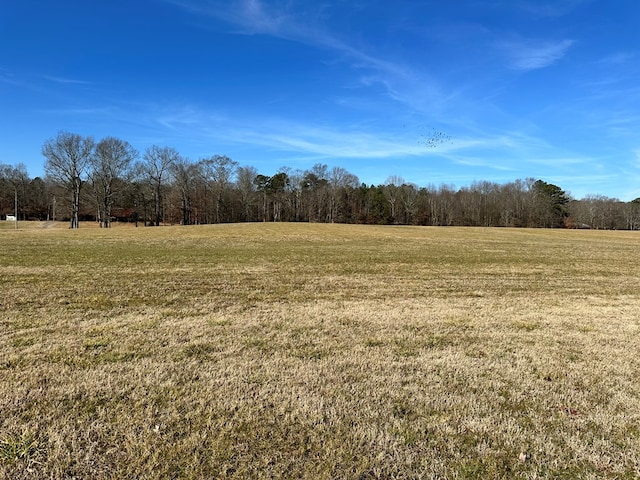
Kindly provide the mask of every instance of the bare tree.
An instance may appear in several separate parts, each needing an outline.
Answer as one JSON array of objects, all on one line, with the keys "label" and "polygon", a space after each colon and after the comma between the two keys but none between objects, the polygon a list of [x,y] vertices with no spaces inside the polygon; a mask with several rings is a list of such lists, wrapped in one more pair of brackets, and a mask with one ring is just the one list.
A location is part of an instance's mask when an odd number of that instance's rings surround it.
[{"label": "bare tree", "polygon": [[340,196],[348,189],[352,189],[356,188],[359,182],[358,177],[341,167],[333,167],[328,174],[329,190],[330,194],[329,213],[329,221],[332,223],[339,219],[341,211],[345,209],[345,205],[340,202]]},{"label": "bare tree", "polygon": [[189,225],[193,223],[192,218],[192,204],[196,181],[201,175],[200,169],[201,165],[192,163],[186,159],[180,158],[172,165],[171,169],[174,180],[174,184],[178,191],[180,197],[182,216],[181,224],[185,225]]},{"label": "bare tree", "polygon": [[146,178],[151,186],[153,191],[154,209],[154,221],[156,226],[160,225],[163,215],[163,188],[171,173],[171,166],[180,160],[180,156],[174,148],[170,147],[160,147],[153,145],[146,150],[144,156],[144,161],[141,166],[142,173]]},{"label": "bare tree", "polygon": [[305,180],[305,172],[300,169],[296,169],[288,171],[289,181],[288,189],[290,196],[290,208],[292,212],[292,221],[302,221],[304,211],[303,202],[303,192]]},{"label": "bare tree", "polygon": [[243,216],[245,221],[251,221],[254,217],[251,213],[251,208],[252,198],[255,194],[256,188],[254,181],[258,174],[257,170],[254,167],[249,166],[245,167],[240,167],[237,169],[236,182],[236,187],[240,193],[244,211]]},{"label": "bare tree", "polygon": [[407,182],[401,177],[396,175],[388,177],[383,188],[384,194],[388,201],[391,209],[391,215],[393,223],[397,223],[397,214],[398,210],[397,206],[401,196],[400,187]]},{"label": "bare tree", "polygon": [[399,192],[400,201],[403,208],[404,218],[404,224],[410,224],[413,222],[417,210],[417,206],[419,195],[419,188],[414,184],[403,183],[400,187]]},{"label": "bare tree", "polygon": [[329,183],[328,176],[328,165],[319,163],[313,166],[311,170],[305,171],[304,177],[302,183],[302,189],[308,201],[308,220],[314,222],[325,222],[329,219],[328,198],[328,187]]},{"label": "bare tree", "polygon": [[115,193],[116,180],[129,180],[131,175],[131,166],[138,153],[128,142],[112,137],[107,137],[98,143],[90,160],[90,175],[97,198],[98,208],[98,218],[101,227],[110,228],[111,220],[111,210]]},{"label": "bare tree", "polygon": [[0,180],[3,181],[9,185],[13,191],[13,196],[15,223],[15,228],[18,229],[19,211],[19,193],[22,193],[23,201],[24,204],[25,189],[26,185],[29,181],[29,179],[25,165],[21,163],[15,166],[5,165],[0,165]]},{"label": "bare tree", "polygon": [[94,148],[94,141],[92,137],[82,137],[81,135],[67,132],[59,132],[57,136],[46,141],[42,148],[42,154],[46,159],[45,170],[51,178],[62,183],[70,195],[71,205],[71,219],[70,228],[79,228],[80,194],[83,182],[83,178]]},{"label": "bare tree", "polygon": [[212,186],[215,215],[215,223],[222,223],[221,208],[223,204],[224,197],[228,189],[232,185],[232,180],[237,170],[238,165],[235,161],[228,157],[223,155],[217,155],[200,161],[206,181]]},{"label": "bare tree", "polygon": [[529,188],[524,180],[516,180],[500,186],[501,195],[500,218],[500,225],[508,227],[516,227],[525,226],[528,220],[527,215]]},{"label": "bare tree", "polygon": [[626,228],[632,230],[636,230],[640,229],[640,199],[637,198],[627,203],[622,207],[623,214],[626,224]]}]

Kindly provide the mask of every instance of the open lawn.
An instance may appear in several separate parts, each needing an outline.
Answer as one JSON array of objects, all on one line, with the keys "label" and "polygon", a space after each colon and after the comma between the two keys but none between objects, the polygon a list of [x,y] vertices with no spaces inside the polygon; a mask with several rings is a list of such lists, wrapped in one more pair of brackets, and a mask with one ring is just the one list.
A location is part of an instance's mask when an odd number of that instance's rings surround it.
[{"label": "open lawn", "polygon": [[640,232],[457,228],[389,227],[305,224],[256,224],[147,228],[119,227],[108,230],[22,223],[17,231],[2,225],[0,238],[0,479],[354,478],[639,478],[640,468]]}]

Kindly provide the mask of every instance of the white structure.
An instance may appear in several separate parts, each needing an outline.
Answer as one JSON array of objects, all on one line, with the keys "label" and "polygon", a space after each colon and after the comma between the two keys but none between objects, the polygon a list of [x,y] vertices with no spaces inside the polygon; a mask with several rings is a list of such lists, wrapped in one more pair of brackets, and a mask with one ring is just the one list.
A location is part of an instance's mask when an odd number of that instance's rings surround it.
[{"label": "white structure", "polygon": [[14,215],[6,215],[6,221],[16,221],[16,216]]}]

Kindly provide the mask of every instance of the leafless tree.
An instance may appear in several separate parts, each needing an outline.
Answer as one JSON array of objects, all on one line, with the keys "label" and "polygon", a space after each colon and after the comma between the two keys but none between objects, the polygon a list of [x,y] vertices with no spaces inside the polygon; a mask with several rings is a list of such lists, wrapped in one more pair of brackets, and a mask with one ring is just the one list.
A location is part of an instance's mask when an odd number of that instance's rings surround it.
[{"label": "leafless tree", "polygon": [[406,181],[401,177],[395,175],[389,177],[386,181],[383,190],[384,194],[388,201],[391,209],[391,215],[393,224],[397,222],[398,203],[400,199],[400,188]]},{"label": "leafless tree", "polygon": [[92,137],[82,137],[81,135],[62,131],[54,138],[47,140],[42,147],[42,154],[46,159],[45,170],[51,178],[63,184],[69,193],[71,202],[71,221],[70,228],[79,228],[80,194],[85,173],[94,149],[94,141]]},{"label": "leafless tree", "polygon": [[399,195],[404,213],[404,223],[409,224],[413,222],[417,209],[419,194],[419,190],[416,184],[410,183],[403,183],[400,188]]},{"label": "leafless tree", "polygon": [[224,197],[228,189],[231,185],[238,166],[237,162],[226,156],[222,155],[214,155],[213,157],[206,159],[200,161],[206,181],[210,184],[213,194],[213,199],[215,214],[215,223],[220,223],[223,219],[221,212]]},{"label": "leafless tree", "polygon": [[304,212],[303,203],[303,193],[305,176],[305,172],[300,169],[291,169],[287,172],[289,177],[289,183],[287,187],[289,195],[289,200],[291,215],[291,220],[296,221],[301,221]]},{"label": "leafless tree", "polygon": [[358,185],[359,181],[358,177],[341,167],[333,167],[328,174],[329,190],[329,221],[332,223],[338,220],[340,211],[346,206],[341,204],[340,199],[341,194],[348,188],[355,189]]},{"label": "leafless tree", "polygon": [[111,224],[111,210],[115,193],[116,180],[130,180],[132,163],[139,153],[127,142],[113,137],[107,137],[98,143],[90,160],[90,175],[97,198],[98,208],[98,219],[101,227],[109,228]]},{"label": "leafless tree", "polygon": [[26,185],[29,183],[29,179],[25,164],[20,163],[15,166],[7,165],[0,165],[0,181],[8,184],[13,192],[14,213],[15,219],[15,228],[18,229],[19,211],[19,193],[21,194],[23,203],[24,202],[25,190]]},{"label": "leafless tree", "polygon": [[181,223],[184,225],[189,225],[193,223],[192,218],[192,207],[193,197],[197,180],[200,175],[199,164],[195,164],[185,159],[180,158],[173,164],[171,168],[174,180],[174,186],[177,190],[180,197],[181,208],[182,212],[182,218]]},{"label": "leafless tree", "polygon": [[236,182],[236,187],[239,191],[244,210],[243,215],[245,221],[250,221],[254,218],[251,212],[252,200],[254,196],[256,189],[254,181],[258,174],[257,170],[253,167],[247,166],[245,167],[240,167],[237,169]]},{"label": "leafless tree", "polygon": [[624,227],[631,230],[636,230],[640,229],[640,199],[634,199],[633,201],[626,203],[623,207],[622,211],[626,226]]},{"label": "leafless tree", "polygon": [[309,170],[305,171],[303,182],[303,190],[308,203],[308,217],[309,221],[320,222],[324,222],[328,221],[330,217],[329,213],[328,188],[328,166],[325,164],[317,163]]},{"label": "leafless tree", "polygon": [[181,157],[173,147],[160,147],[153,145],[146,150],[144,156],[144,161],[141,165],[142,173],[149,183],[153,190],[154,210],[154,221],[156,226],[160,225],[163,215],[163,189],[171,174],[171,168]]}]

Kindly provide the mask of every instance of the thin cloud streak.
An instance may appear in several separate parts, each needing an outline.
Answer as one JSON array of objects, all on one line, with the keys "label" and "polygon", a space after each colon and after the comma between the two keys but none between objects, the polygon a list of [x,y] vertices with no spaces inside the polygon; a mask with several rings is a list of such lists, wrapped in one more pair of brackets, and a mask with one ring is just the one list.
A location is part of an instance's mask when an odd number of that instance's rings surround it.
[{"label": "thin cloud streak", "polygon": [[[166,0],[193,13],[214,17],[240,29],[235,33],[249,35],[267,35],[331,51],[337,54],[342,61],[347,61],[353,70],[370,70],[377,73],[361,76],[361,86],[380,84],[386,89],[390,98],[405,103],[411,94],[401,95],[407,83],[419,84],[423,85],[422,92],[429,90],[438,90],[433,79],[427,76],[419,76],[409,67],[368,53],[353,46],[333,33],[315,25],[301,20],[291,11],[271,5],[267,8],[261,0],[243,0],[221,4],[217,1],[201,3],[190,0]],[[443,98],[431,94],[430,99]]]},{"label": "thin cloud streak", "polygon": [[632,62],[636,59],[638,55],[632,52],[618,52],[605,57],[600,59],[596,63],[602,64],[607,66],[616,65],[624,65]]},{"label": "thin cloud streak", "polygon": [[[514,160],[520,165],[525,164],[535,167],[560,171],[575,165],[593,165],[602,159],[569,152],[562,156],[558,156],[558,148],[543,140],[518,131],[497,135],[479,135],[456,138],[451,142],[431,148],[420,142],[420,138],[405,133],[391,134],[382,129],[372,128],[335,129],[275,118],[257,117],[232,118],[217,112],[207,112],[188,106],[172,112],[163,112],[155,116],[159,131],[192,144],[225,146],[232,148],[242,148],[248,145],[274,152],[286,153],[287,157],[325,159],[387,159],[401,162],[403,158],[439,158],[457,164],[500,171],[517,171]],[[263,125],[263,128],[254,128],[247,125]]]},{"label": "thin cloud streak", "polygon": [[[311,127],[291,124],[267,131],[260,131],[244,128],[236,128],[225,131],[223,135],[227,142],[242,145],[249,142],[253,145],[277,151],[286,152],[298,155],[312,155],[319,158],[366,159],[391,159],[401,157],[430,155],[434,152],[425,146],[417,146],[408,139],[378,135],[369,132],[357,131],[338,131],[326,128]],[[216,137],[221,135],[215,132]]]},{"label": "thin cloud streak", "polygon": [[564,57],[576,41],[565,38],[564,40],[554,42],[548,41],[526,40],[501,42],[500,46],[505,52],[510,60],[510,67],[515,70],[524,71],[529,71],[548,67],[554,64]]},{"label": "thin cloud streak", "polygon": [[73,117],[78,116],[87,116],[93,118],[98,118],[101,116],[112,116],[116,113],[116,109],[112,107],[92,107],[89,106],[85,107],[80,107],[76,108],[72,107],[67,108],[43,109],[36,110],[36,112],[43,114],[59,116],[69,116]]},{"label": "thin cloud streak", "polygon": [[566,15],[581,5],[591,0],[525,0],[516,3],[517,6],[529,13],[539,17],[560,17]]},{"label": "thin cloud streak", "polygon": [[286,8],[278,8],[274,5],[267,6],[260,0],[241,0],[232,4],[238,6],[226,9],[223,7],[208,11],[209,14],[225,20],[241,28],[240,33],[252,35],[269,35],[275,37],[337,52],[351,59],[353,68],[371,68],[401,75],[406,74],[399,65],[368,54],[359,49],[355,48],[334,34],[309,22],[301,21],[296,13]]},{"label": "thin cloud streak", "polygon": [[31,88],[31,86],[27,83],[22,80],[16,78],[15,75],[8,71],[0,69],[0,83],[1,83],[15,87],[24,88]]},{"label": "thin cloud streak", "polygon": [[49,81],[61,84],[76,85],[91,85],[92,82],[81,80],[66,78],[47,75],[42,75],[42,78]]},{"label": "thin cloud streak", "polygon": [[[375,129],[338,129],[261,116],[233,117],[217,112],[208,112],[192,106],[186,106],[172,110],[159,112],[152,106],[148,113],[141,114],[143,118],[153,118],[158,131],[164,131],[173,137],[180,137],[191,143],[234,146],[240,147],[249,145],[299,155],[313,155],[328,158],[361,159],[372,158],[392,158],[407,156],[433,155],[435,150],[419,143],[419,137],[414,138],[409,135],[390,135]],[[255,128],[247,125],[260,125],[265,127]]]}]

